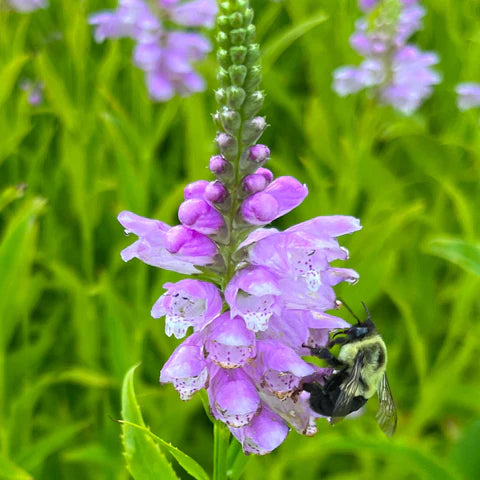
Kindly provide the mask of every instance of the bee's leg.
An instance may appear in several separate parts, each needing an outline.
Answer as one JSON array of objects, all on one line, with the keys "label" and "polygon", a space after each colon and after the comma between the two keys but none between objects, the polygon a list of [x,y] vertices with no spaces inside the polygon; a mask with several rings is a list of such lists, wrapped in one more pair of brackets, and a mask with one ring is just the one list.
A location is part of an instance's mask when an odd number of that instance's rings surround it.
[{"label": "bee's leg", "polygon": [[349,341],[349,338],[347,337],[338,337],[329,341],[327,345],[329,347],[327,348],[331,348],[335,345],[343,345]]},{"label": "bee's leg", "polygon": [[306,345],[302,345],[306,348],[310,349],[311,354],[317,357],[326,361],[328,365],[334,368],[340,368],[346,365],[337,358],[325,347],[311,347]]}]

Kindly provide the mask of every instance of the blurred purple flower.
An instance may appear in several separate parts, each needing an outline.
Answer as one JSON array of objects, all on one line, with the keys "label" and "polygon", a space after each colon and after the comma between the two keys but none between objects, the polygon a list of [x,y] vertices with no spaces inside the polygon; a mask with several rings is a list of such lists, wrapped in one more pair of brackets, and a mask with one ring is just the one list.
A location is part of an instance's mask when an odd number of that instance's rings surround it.
[{"label": "blurred purple flower", "polygon": [[27,13],[39,9],[48,7],[48,0],[7,0],[11,7],[15,10],[22,13]]},{"label": "blurred purple flower", "polygon": [[463,111],[468,109],[473,108],[480,106],[480,84],[472,82],[467,82],[465,83],[461,83],[456,86],[455,90],[457,94],[457,105],[459,109]]},{"label": "blurred purple flower", "polygon": [[[415,46],[407,43],[409,37],[422,27],[422,19],[425,14],[424,8],[418,4],[417,0],[399,0],[399,12],[391,8],[391,2],[360,1],[359,5],[366,13],[366,17],[356,21],[356,30],[350,39],[351,47],[366,59],[357,67],[343,66],[334,71],[333,89],[341,96],[357,92],[365,88],[370,88],[379,100],[406,114],[410,114],[419,108],[424,99],[430,96],[433,90],[433,86],[441,81],[440,75],[431,68],[440,61],[435,53],[423,52]],[[370,9],[379,6],[375,13],[373,19],[369,18]]]},{"label": "blurred purple flower", "polygon": [[145,72],[147,87],[152,98],[157,101],[165,101],[177,94],[183,96],[205,89],[204,79],[195,72],[193,64],[203,59],[211,48],[210,42],[201,34],[170,29],[165,26],[162,19],[168,19],[178,25],[188,27],[213,27],[218,7],[214,0],[194,0],[190,2],[183,2],[167,0],[160,0],[155,9],[144,0],[120,0],[116,10],[99,12],[90,16],[89,21],[95,28],[95,38],[98,43],[108,38],[130,37],[136,41],[133,58],[135,64]]},{"label": "blurred purple flower", "polygon": [[44,97],[43,90],[44,92],[44,87],[43,83],[37,81],[35,82],[29,80],[25,80],[20,83],[20,88],[27,93],[27,100],[30,105],[35,106],[40,106],[43,102]]}]

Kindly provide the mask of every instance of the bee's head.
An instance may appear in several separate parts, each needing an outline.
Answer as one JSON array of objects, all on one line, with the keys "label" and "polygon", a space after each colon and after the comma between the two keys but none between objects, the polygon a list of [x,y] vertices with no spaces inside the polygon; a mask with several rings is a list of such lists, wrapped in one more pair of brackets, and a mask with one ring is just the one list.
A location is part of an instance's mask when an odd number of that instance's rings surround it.
[{"label": "bee's head", "polygon": [[370,313],[366,305],[362,302],[364,308],[366,313],[366,319],[362,322],[349,307],[343,302],[345,306],[354,317],[357,321],[357,324],[343,331],[344,334],[352,341],[358,340],[377,334],[377,331],[375,325],[371,319]]}]

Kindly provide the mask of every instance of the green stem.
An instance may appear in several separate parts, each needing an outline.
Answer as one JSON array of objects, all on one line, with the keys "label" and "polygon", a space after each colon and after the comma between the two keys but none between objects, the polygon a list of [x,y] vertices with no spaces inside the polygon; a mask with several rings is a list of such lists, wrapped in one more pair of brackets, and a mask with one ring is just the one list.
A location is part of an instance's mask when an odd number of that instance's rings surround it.
[{"label": "green stem", "polygon": [[227,462],[230,437],[230,433],[227,427],[221,421],[214,421],[214,465],[213,480],[226,480],[227,476],[228,462]]}]

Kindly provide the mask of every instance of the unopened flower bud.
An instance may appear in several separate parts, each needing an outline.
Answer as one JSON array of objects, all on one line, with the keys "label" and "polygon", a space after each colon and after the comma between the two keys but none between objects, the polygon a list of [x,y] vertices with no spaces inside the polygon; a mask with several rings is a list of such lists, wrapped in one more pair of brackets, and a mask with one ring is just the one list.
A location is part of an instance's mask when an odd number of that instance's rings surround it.
[{"label": "unopened flower bud", "polygon": [[243,15],[239,12],[238,11],[233,13],[229,16],[229,22],[231,27],[235,29],[237,29],[243,26]]},{"label": "unopened flower bud", "polygon": [[250,25],[252,21],[254,16],[254,12],[253,9],[249,8],[247,8],[244,13],[244,26],[248,26]]},{"label": "unopened flower bud", "polygon": [[227,87],[227,105],[234,110],[238,110],[245,101],[246,94],[244,90],[240,87],[235,86]]},{"label": "unopened flower bud", "polygon": [[245,79],[244,88],[249,91],[251,91],[258,87],[261,81],[261,67],[258,65],[254,65],[248,69],[248,73]]},{"label": "unopened flower bud", "polygon": [[256,29],[255,25],[251,24],[245,28],[246,32],[246,37],[245,39],[246,43],[250,43],[254,38],[256,33]]},{"label": "unopened flower bud", "polygon": [[184,201],[180,206],[178,212],[178,218],[182,224],[200,233],[207,235],[216,233],[225,225],[222,215],[204,200],[199,198],[195,198]]},{"label": "unopened flower bud", "polygon": [[226,91],[224,88],[220,88],[215,91],[215,97],[218,104],[221,105],[225,104],[226,100]]},{"label": "unopened flower bud", "polygon": [[235,46],[230,49],[230,58],[232,63],[238,65],[244,64],[247,54],[247,48],[243,46]]},{"label": "unopened flower bud", "polygon": [[229,44],[229,40],[228,36],[225,32],[221,31],[217,34],[217,35],[216,39],[218,44],[223,48],[228,48]]},{"label": "unopened flower bud", "polygon": [[215,155],[210,158],[209,164],[209,168],[212,173],[216,175],[220,175],[223,174],[230,165],[221,155]]},{"label": "unopened flower bud", "polygon": [[233,65],[229,68],[228,72],[231,81],[233,85],[238,86],[242,86],[246,78],[248,70],[246,69],[248,68],[243,65]]},{"label": "unopened flower bud", "polygon": [[257,63],[260,57],[260,49],[258,44],[252,44],[248,46],[247,55],[246,53],[245,63],[248,67],[252,66]]},{"label": "unopened flower bud", "polygon": [[211,204],[215,204],[224,203],[228,196],[228,191],[223,183],[219,181],[214,181],[209,183],[206,187],[204,195],[205,200]]},{"label": "unopened flower bud", "polygon": [[273,181],[273,174],[270,170],[266,168],[260,167],[253,173],[264,176],[265,179],[268,185],[269,184]]},{"label": "unopened flower bud", "polygon": [[187,185],[184,190],[184,197],[186,200],[194,198],[202,198],[206,188],[209,182],[206,180],[198,180]]},{"label": "unopened flower bud", "polygon": [[270,149],[266,146],[261,144],[257,144],[249,148],[249,153],[248,158],[249,160],[258,164],[262,164],[270,158]]},{"label": "unopened flower bud", "polygon": [[246,118],[253,117],[260,109],[263,105],[264,99],[264,94],[260,91],[256,91],[249,95],[246,99],[243,105],[243,112]]},{"label": "unopened flower bud", "polygon": [[220,48],[219,48],[217,52],[217,60],[220,66],[224,68],[228,68],[231,64],[230,57],[227,50]]},{"label": "unopened flower bud", "polygon": [[227,87],[230,83],[230,78],[229,73],[225,68],[219,67],[217,71],[217,80],[221,87]]},{"label": "unopened flower bud", "polygon": [[236,139],[230,135],[223,133],[219,133],[216,138],[216,142],[219,149],[222,155],[227,159],[233,159],[236,155],[238,151],[238,147]]},{"label": "unopened flower bud", "polygon": [[243,27],[238,29],[234,29],[230,31],[230,40],[233,45],[241,45],[244,43],[246,35],[246,31]]},{"label": "unopened flower bud", "polygon": [[237,134],[241,124],[241,117],[239,113],[234,110],[229,109],[225,108],[219,113],[219,118],[220,118],[223,129],[228,133],[235,135]]},{"label": "unopened flower bud", "polygon": [[245,145],[251,145],[255,143],[260,137],[264,131],[266,127],[266,122],[264,117],[257,116],[244,125],[242,132],[242,143]]},{"label": "unopened flower bud", "polygon": [[248,194],[252,194],[263,191],[267,185],[267,180],[263,175],[259,174],[251,174],[246,176],[243,180],[243,191]]}]

